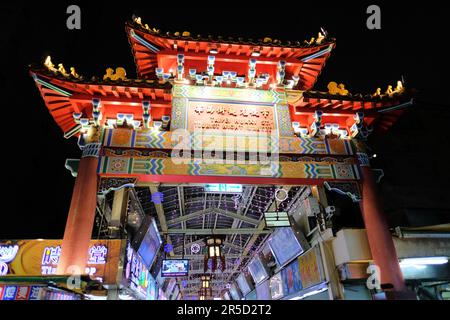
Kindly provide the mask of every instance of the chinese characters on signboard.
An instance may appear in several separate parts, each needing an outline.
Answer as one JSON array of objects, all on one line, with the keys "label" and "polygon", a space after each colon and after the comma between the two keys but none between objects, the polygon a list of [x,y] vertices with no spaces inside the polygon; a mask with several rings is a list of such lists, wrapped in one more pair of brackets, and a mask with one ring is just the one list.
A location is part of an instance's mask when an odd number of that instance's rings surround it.
[{"label": "chinese characters on signboard", "polygon": [[[57,267],[61,253],[61,248],[59,245],[54,247],[46,247],[43,253],[41,266],[41,270],[42,275],[47,275],[56,274]],[[89,252],[88,265],[102,265],[106,263],[106,259],[108,251],[108,248],[104,245],[94,245],[89,248]],[[97,271],[96,267],[88,266],[86,269],[86,273],[90,275],[94,275]]]},{"label": "chinese characters on signboard", "polygon": [[27,286],[5,285],[0,285],[0,300],[40,300],[40,290],[42,290],[43,286]]},{"label": "chinese characters on signboard", "polygon": [[248,105],[228,103],[216,103],[201,101],[190,101],[188,119],[188,130],[192,132],[196,130],[207,130],[231,132],[237,132],[270,133],[276,129],[274,114],[274,108],[270,106]]},{"label": "chinese characters on signboard", "polygon": [[[0,244],[0,276],[32,276],[51,275],[55,274],[61,255],[61,246],[62,240],[8,240]],[[88,255],[87,267],[84,273],[104,283],[114,283],[116,279],[119,261],[120,251],[122,244],[122,240],[92,240],[89,248]]]}]

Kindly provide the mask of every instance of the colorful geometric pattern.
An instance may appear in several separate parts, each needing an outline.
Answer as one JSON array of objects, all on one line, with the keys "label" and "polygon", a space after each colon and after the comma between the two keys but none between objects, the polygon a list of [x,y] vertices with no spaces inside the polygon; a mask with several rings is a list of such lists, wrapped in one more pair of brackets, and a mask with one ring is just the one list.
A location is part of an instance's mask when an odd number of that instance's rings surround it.
[{"label": "colorful geometric pattern", "polygon": [[181,97],[177,97],[173,96],[172,101],[172,107],[171,126],[171,130],[173,131],[179,129],[185,129],[187,126],[187,121],[186,123],[187,117],[187,111],[188,99]]},{"label": "colorful geometric pattern", "polygon": [[294,133],[290,116],[289,108],[288,105],[284,105],[278,104],[276,105],[275,106],[276,110],[279,133],[280,136],[292,136]]},{"label": "colorful geometric pattern", "polygon": [[150,129],[130,130],[132,129],[106,129],[103,146],[108,147],[144,149],[181,149],[227,151],[244,152],[255,152],[268,150],[273,153],[288,154],[340,155],[354,155],[351,140],[337,139],[305,138],[291,136],[259,135],[220,135],[209,132],[203,132],[189,133],[183,130],[180,134],[169,132],[156,132]]},{"label": "colorful geometric pattern", "polygon": [[278,92],[274,90],[267,90],[245,89],[237,88],[215,87],[204,86],[174,85],[172,90],[173,98],[178,97],[192,99],[201,99],[220,100],[233,101],[252,102],[264,104],[273,104],[271,105],[280,104],[287,104],[287,100],[285,94],[282,92]]},{"label": "colorful geometric pattern", "polygon": [[178,175],[201,176],[223,176],[246,177],[300,178],[344,180],[356,180],[360,178],[357,172],[357,166],[352,164],[339,164],[327,162],[314,162],[274,161],[262,163],[235,162],[231,163],[220,161],[212,161],[193,159],[180,159],[176,160],[171,158],[136,158],[108,157],[104,156],[100,158],[99,175],[106,174],[161,175]]}]

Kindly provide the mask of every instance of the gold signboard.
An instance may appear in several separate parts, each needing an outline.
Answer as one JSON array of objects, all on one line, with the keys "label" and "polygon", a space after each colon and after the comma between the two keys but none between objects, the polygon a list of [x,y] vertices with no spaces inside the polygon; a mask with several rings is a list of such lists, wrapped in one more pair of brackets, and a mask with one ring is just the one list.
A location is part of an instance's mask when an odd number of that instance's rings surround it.
[{"label": "gold signboard", "polygon": [[227,103],[200,101],[193,101],[189,101],[188,116],[188,130],[192,132],[199,130],[214,131],[230,133],[262,133],[269,134],[277,128],[274,111],[274,107],[270,106],[264,106],[247,104]]},{"label": "gold signboard", "polygon": [[[0,276],[38,276],[55,275],[61,252],[61,246],[62,240],[8,240],[0,243]],[[118,269],[122,240],[92,240],[88,252],[88,257],[87,266],[85,273],[90,275],[94,279],[102,279],[103,283],[115,283]]]}]

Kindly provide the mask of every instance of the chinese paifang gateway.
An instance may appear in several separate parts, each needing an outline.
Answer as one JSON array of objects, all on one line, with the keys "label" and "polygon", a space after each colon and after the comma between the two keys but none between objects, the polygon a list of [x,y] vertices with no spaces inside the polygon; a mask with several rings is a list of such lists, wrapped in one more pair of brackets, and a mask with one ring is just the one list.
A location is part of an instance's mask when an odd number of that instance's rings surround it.
[{"label": "chinese paifang gateway", "polygon": [[[189,276],[170,282],[170,288],[178,288],[177,298],[224,296],[233,286],[236,275],[243,274],[255,253],[264,251],[273,230],[266,228],[263,217],[266,212],[278,210],[291,210],[299,200],[314,199],[324,208],[328,207],[325,190],[337,191],[359,202],[370,249],[364,263],[372,261],[380,268],[382,288],[397,293],[407,292],[394,245],[376,191],[375,178],[369,163],[364,141],[371,131],[385,132],[413,102],[402,81],[366,95],[350,93],[343,83],[330,82],[325,93],[312,89],[335,46],[335,40],[323,31],[309,41],[299,42],[283,42],[273,39],[246,40],[235,38],[193,36],[188,32],[164,33],[141,22],[139,17],[125,25],[137,69],[137,79],[129,79],[124,68],[108,68],[103,78],[80,76],[73,67],[66,69],[62,63],[55,65],[49,56],[43,65],[31,66],[30,72],[50,113],[66,138],[77,137],[83,153],[80,160],[68,160],[66,165],[76,178],[57,274],[66,275],[68,266],[86,267],[86,257],[94,226],[110,238],[119,238],[127,220],[129,242],[137,244],[138,230],[152,209],[159,231],[165,238],[167,257],[190,259]],[[220,158],[225,151],[243,155],[244,159],[266,145],[277,156],[278,162],[267,165],[256,162],[217,163],[192,160],[177,165],[170,157],[178,141],[175,133],[181,130],[188,135],[189,150],[208,153]],[[207,193],[209,184],[238,184],[244,186],[240,192]],[[222,272],[212,280],[213,290],[207,291],[199,277],[211,268],[213,275],[220,264]],[[103,226],[94,225],[97,203],[109,210]],[[217,249],[224,262],[220,263],[211,246],[202,238],[219,234]],[[332,298],[338,296],[332,279],[323,278],[321,282]],[[235,144],[225,147],[221,134],[231,135]],[[208,253],[195,253],[189,251],[190,246],[199,244]],[[154,270],[161,252],[147,267]],[[325,261],[323,268],[337,271]],[[281,193],[287,194],[283,200],[276,197]],[[255,134],[259,131],[272,134]]]}]

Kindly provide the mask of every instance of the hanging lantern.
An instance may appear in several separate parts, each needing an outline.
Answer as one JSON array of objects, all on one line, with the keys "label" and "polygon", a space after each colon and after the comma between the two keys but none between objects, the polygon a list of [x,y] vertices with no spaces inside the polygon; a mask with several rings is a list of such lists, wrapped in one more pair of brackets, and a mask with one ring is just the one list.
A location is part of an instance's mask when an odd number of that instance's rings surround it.
[{"label": "hanging lantern", "polygon": [[220,262],[220,270],[224,272],[225,266],[225,257],[222,251],[222,246],[224,241],[223,237],[215,236],[211,236],[206,239],[206,250],[204,264],[204,271],[206,272],[208,269],[208,262],[211,261],[211,272],[215,272],[218,266],[218,262]]},{"label": "hanging lantern", "polygon": [[201,287],[204,288],[208,289],[210,288],[210,284],[211,276],[209,275],[202,275],[201,278],[201,284],[202,282]]},{"label": "hanging lantern", "polygon": [[206,300],[210,297],[212,296],[212,290],[210,287],[209,289],[205,288],[202,287],[199,291],[198,296],[199,294],[199,300]]},{"label": "hanging lantern", "polygon": [[206,297],[211,297],[212,295],[211,276],[206,274],[204,275],[202,275],[200,279],[201,279],[201,288],[202,294]]}]

